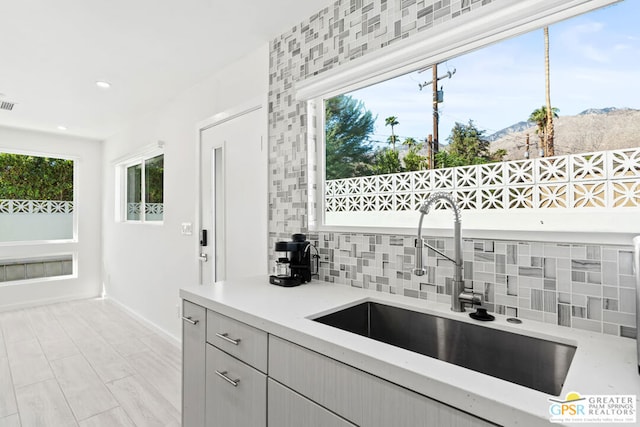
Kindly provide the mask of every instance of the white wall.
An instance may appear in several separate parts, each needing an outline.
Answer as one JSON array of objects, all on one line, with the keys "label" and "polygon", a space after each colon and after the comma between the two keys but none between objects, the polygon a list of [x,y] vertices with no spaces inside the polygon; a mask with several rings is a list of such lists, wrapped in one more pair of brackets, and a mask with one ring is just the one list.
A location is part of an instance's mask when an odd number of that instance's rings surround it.
[{"label": "white wall", "polygon": [[78,214],[78,242],[73,242],[42,244],[44,243],[18,244],[5,243],[0,245],[0,258],[24,258],[63,253],[77,253],[77,278],[35,281],[20,283],[0,283],[0,310],[4,310],[43,303],[98,296],[101,292],[101,235],[100,231],[101,217],[101,165],[102,143],[93,140],[4,127],[0,127],[0,150],[16,150],[63,157],[72,156],[76,158],[78,176],[75,180],[77,197],[75,209]]},{"label": "white wall", "polygon": [[[198,124],[221,112],[232,110],[257,98],[266,99],[268,88],[268,46],[266,45],[231,64],[200,84],[188,90],[153,113],[141,119],[137,125],[105,141],[103,171],[103,249],[104,257],[103,274],[107,295],[130,309],[173,337],[179,338],[181,323],[177,314],[180,287],[198,282],[198,254],[196,167],[198,160],[196,150]],[[160,225],[119,223],[114,220],[115,188],[115,160],[157,141],[165,142],[164,224]],[[184,221],[192,223],[195,229],[192,236],[181,236],[181,225]]]}]

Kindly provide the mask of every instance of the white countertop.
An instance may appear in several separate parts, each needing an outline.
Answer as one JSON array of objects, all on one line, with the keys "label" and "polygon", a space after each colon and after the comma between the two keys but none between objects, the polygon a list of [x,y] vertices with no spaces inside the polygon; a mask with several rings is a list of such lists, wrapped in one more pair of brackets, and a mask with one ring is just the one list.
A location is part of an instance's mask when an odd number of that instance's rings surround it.
[{"label": "white countertop", "polygon": [[496,321],[481,324],[484,326],[575,345],[577,349],[560,397],[550,395],[445,362],[312,321],[308,318],[365,300],[373,300],[475,324],[481,323],[469,318],[468,313],[451,313],[448,305],[417,299],[317,281],[291,288],[269,285],[267,276],[219,282],[209,286],[192,286],[181,289],[180,297],[305,347],[474,415],[505,426],[549,425],[549,397],[562,400],[570,390],[585,395],[640,395],[640,378],[638,371],[635,340],[582,331],[526,320],[520,326],[508,323],[505,316],[496,315]]}]

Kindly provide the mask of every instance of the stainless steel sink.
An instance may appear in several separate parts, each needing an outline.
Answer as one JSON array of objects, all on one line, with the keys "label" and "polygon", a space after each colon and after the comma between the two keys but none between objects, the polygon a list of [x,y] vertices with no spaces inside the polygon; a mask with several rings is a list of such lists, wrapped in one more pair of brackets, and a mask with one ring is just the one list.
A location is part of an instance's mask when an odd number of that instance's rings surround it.
[{"label": "stainless steel sink", "polygon": [[318,322],[460,366],[549,394],[559,396],[576,349],[575,346],[527,336],[387,305],[374,302],[366,302],[313,319]]}]

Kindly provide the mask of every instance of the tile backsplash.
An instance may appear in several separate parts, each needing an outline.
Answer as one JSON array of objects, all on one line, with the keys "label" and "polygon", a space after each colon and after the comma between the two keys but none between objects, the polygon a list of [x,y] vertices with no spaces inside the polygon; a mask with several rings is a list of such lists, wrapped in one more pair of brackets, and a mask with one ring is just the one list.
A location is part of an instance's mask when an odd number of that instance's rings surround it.
[{"label": "tile backsplash", "polygon": [[[306,232],[310,240],[315,241],[322,257],[320,275],[323,280],[446,303],[450,302],[452,263],[425,250],[427,274],[420,277],[411,274],[414,258],[413,236],[376,235],[352,233],[307,233],[308,212],[307,151],[313,148],[313,141],[307,141],[306,104],[295,99],[295,83],[328,70],[379,49],[393,48],[395,41],[410,39],[419,33],[465,14],[471,18],[488,3],[497,11],[504,0],[375,0],[368,2],[360,0],[338,0],[273,40],[270,46],[269,126],[269,243],[271,248],[277,240],[288,240],[293,233]],[[567,244],[496,240],[464,240],[464,277],[467,285],[483,295],[490,311],[574,328],[635,338],[635,285],[632,268],[632,247],[623,246]],[[439,250],[452,251],[453,240],[445,238],[434,238],[428,242]]]},{"label": "tile backsplash", "polygon": [[[633,252],[632,247],[574,244],[465,239],[463,243],[464,277],[466,287],[482,294],[484,303],[488,310],[496,313],[596,332],[635,338],[635,279],[633,271]],[[411,274],[415,259],[414,236],[403,236],[335,233],[310,233],[309,238],[317,245],[321,258],[320,279],[331,282],[450,304],[453,270],[453,264],[433,251],[425,248],[424,255],[426,275],[418,276]],[[436,238],[426,241],[449,256],[454,257],[452,239]]]}]

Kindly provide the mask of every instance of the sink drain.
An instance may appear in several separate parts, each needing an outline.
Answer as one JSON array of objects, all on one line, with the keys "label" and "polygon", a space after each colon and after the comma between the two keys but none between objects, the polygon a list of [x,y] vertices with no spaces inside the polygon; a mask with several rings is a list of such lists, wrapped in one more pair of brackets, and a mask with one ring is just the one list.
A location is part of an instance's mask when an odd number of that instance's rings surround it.
[{"label": "sink drain", "polygon": [[521,324],[522,322],[523,321],[517,318],[506,318],[507,322],[517,324]]}]

